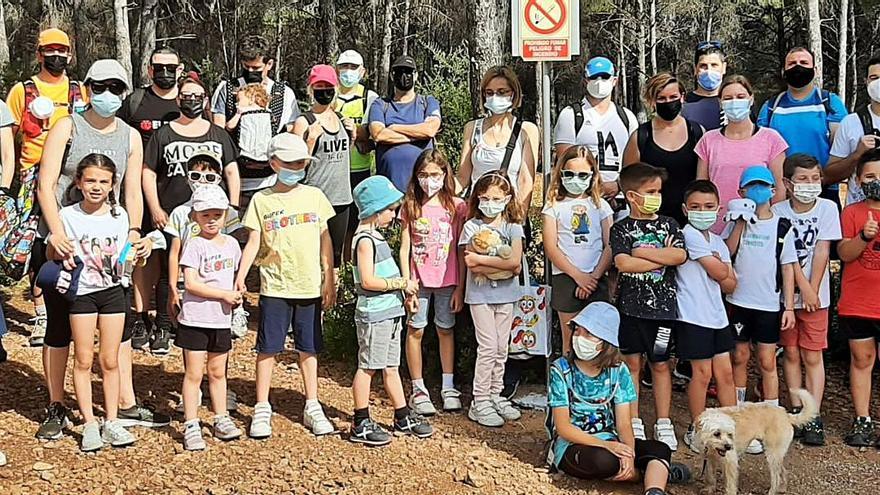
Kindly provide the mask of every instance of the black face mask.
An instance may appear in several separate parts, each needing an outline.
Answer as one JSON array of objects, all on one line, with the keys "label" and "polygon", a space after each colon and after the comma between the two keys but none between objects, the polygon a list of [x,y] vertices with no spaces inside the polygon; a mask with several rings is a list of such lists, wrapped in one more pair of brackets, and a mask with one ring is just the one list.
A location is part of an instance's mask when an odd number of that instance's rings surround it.
[{"label": "black face mask", "polygon": [[682,107],[682,103],[680,99],[672,101],[660,103],[656,103],[656,114],[665,121],[672,121],[677,117],[681,111]]},{"label": "black face mask", "polygon": [[784,71],[783,78],[788,85],[794,88],[803,88],[812,82],[815,76],[815,68],[808,68],[800,65],[796,65]]},{"label": "black face mask", "polygon": [[261,83],[263,79],[263,75],[262,70],[258,71],[251,71],[247,69],[244,69],[241,74],[241,76],[247,84],[252,84]]},{"label": "black face mask", "polygon": [[411,90],[414,86],[415,77],[413,72],[406,72],[403,71],[399,72],[393,72],[393,82],[395,88],[401,91],[407,91]]},{"label": "black face mask", "polygon": [[319,104],[323,105],[327,105],[331,103],[335,97],[335,89],[331,88],[326,89],[317,89],[313,90],[314,100]]},{"label": "black face mask", "polygon": [[64,72],[68,65],[68,60],[67,56],[59,55],[44,56],[43,66],[49,73],[56,77],[61,76]]},{"label": "black face mask", "polygon": [[177,81],[176,75],[174,72],[162,71],[163,72],[154,73],[153,79],[153,83],[158,87],[163,90],[168,90],[172,88],[176,85]]},{"label": "black face mask", "polygon": [[204,97],[199,99],[192,99],[182,100],[179,105],[181,113],[185,116],[191,119],[195,119],[202,114],[204,106]]}]

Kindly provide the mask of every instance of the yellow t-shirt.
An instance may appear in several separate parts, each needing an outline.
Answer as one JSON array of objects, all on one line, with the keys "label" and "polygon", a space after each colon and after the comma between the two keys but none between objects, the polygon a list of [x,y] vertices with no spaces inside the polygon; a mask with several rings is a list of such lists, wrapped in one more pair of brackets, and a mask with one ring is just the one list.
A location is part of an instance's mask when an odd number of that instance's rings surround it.
[{"label": "yellow t-shirt", "polygon": [[[28,169],[39,163],[48,131],[58,120],[69,115],[69,81],[66,75],[60,83],[51,84],[43,81],[36,77],[32,78],[37,88],[39,96],[44,96],[51,99],[55,104],[54,114],[49,118],[48,127],[44,127],[44,131],[36,137],[29,137],[19,130],[22,137],[21,148],[21,169]],[[23,83],[19,82],[12,87],[7,98],[7,104],[17,126],[21,126],[26,113],[25,104],[25,92]],[[85,88],[80,84],[80,92],[83,102],[79,104],[84,106],[87,99]]]},{"label": "yellow t-shirt", "polygon": [[320,253],[321,233],[327,229],[327,221],[336,214],[334,209],[322,191],[312,186],[299,185],[287,193],[276,192],[271,188],[263,190],[254,195],[244,216],[243,226],[261,233],[261,242],[256,261],[260,269],[261,283],[260,295],[293,299],[308,299],[320,297],[322,279]]}]

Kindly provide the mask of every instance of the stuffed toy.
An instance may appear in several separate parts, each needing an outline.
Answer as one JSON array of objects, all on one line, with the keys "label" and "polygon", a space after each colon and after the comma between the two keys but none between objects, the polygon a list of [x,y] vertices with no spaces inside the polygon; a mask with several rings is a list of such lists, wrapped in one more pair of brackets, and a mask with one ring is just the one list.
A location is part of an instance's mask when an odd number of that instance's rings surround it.
[{"label": "stuffed toy", "polygon": [[728,204],[728,210],[723,219],[726,222],[731,222],[740,219],[747,221],[754,225],[757,221],[757,216],[755,212],[756,208],[755,202],[750,199],[740,198],[730,200]]},{"label": "stuffed toy", "polygon": [[[509,259],[512,254],[512,250],[511,246],[503,242],[499,233],[492,229],[483,229],[471,238],[469,246],[470,251],[479,254],[498,257],[505,259]],[[494,272],[474,275],[474,280],[479,286],[491,281],[511,279],[514,275],[513,271],[504,270],[498,270]]]}]

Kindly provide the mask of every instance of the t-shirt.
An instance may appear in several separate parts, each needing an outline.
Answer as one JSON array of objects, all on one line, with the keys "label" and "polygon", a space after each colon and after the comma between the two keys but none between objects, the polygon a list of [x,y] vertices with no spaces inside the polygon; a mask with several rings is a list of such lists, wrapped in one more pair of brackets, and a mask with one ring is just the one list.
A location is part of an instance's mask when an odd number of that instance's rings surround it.
[{"label": "t-shirt", "polygon": [[[279,132],[284,129],[286,125],[293,123],[300,115],[297,99],[293,90],[285,84],[283,95],[283,109],[278,129]],[[226,116],[226,107],[228,92],[228,81],[221,81],[215,91],[211,98],[211,113]],[[275,82],[271,79],[266,79],[265,84],[266,91],[271,97]],[[237,83],[238,87],[242,87],[246,84],[242,78],[238,78]]]},{"label": "t-shirt", "polygon": [[[802,213],[796,213],[792,208],[790,200],[773,205],[772,210],[775,214],[791,220],[794,234],[794,241],[799,263],[805,276],[809,280],[812,274],[813,258],[818,241],[835,241],[841,239],[841,233],[840,222],[837,207],[832,201],[818,197],[817,201],[809,211]],[[831,304],[829,267],[826,266],[818,294],[821,308],[828,308]],[[801,296],[796,289],[795,302],[795,308],[799,309],[803,308],[803,302]]]},{"label": "t-shirt", "polygon": [[[607,240],[603,238],[602,222],[613,215],[612,207],[602,198],[597,209],[592,199],[567,197],[562,200],[556,202],[545,207],[542,213],[546,217],[555,221],[557,228],[558,247],[570,262],[582,272],[589,273],[595,269],[600,259]],[[564,273],[554,263],[551,270],[554,275]]]},{"label": "t-shirt", "polygon": [[[780,265],[795,263],[798,259],[794,241],[795,236],[792,228],[784,238],[781,255],[777,261],[778,224],[780,216],[774,215],[771,219],[758,220],[755,224],[747,223],[742,235],[733,265],[737,279],[737,285],[734,292],[726,297],[729,303],[745,308],[773,312],[779,311],[782,293],[782,285],[777,286],[777,270],[781,270]],[[732,232],[734,223],[730,222],[722,237],[726,239]]]},{"label": "t-shirt", "polygon": [[724,136],[721,129],[706,132],[698,143],[694,152],[708,164],[708,178],[718,187],[720,199],[719,220],[710,230],[719,235],[725,226],[721,219],[726,214],[728,201],[738,198],[739,181],[743,171],[754,165],[768,165],[789,147],[776,130],[761,127],[747,140],[733,140]]},{"label": "t-shirt", "polygon": [[423,204],[420,217],[411,221],[404,215],[400,216],[402,223],[409,226],[411,246],[411,273],[425,288],[439,288],[459,285],[458,268],[458,238],[468,213],[467,203],[459,198],[454,198],[455,210],[455,218],[441,205]]},{"label": "t-shirt", "polygon": [[166,99],[159,96],[153,91],[152,87],[145,87],[134,91],[143,91],[141,102],[137,108],[132,108],[132,94],[126,98],[116,116],[139,132],[143,140],[143,144],[145,149],[154,132],[163,126],[178,118],[180,113],[176,98]]},{"label": "t-shirt", "polygon": [[[646,273],[620,273],[618,283],[618,309],[624,314],[644,319],[665,320],[673,320],[677,317],[676,286],[675,281],[676,267],[663,267]],[[667,239],[671,239],[669,247],[685,249],[684,240],[679,226],[675,220],[669,217],[659,215],[653,220],[634,219],[628,216],[612,225],[610,242],[613,256],[620,254],[632,255],[633,248],[652,248],[657,249],[667,247]]]},{"label": "t-shirt", "polygon": [[89,294],[120,285],[122,273],[119,256],[128,239],[129,226],[127,213],[120,207],[114,208],[117,216],[113,216],[111,211],[101,215],[91,215],[83,211],[79,203],[60,209],[60,216],[66,234],[73,242],[75,253],[83,262],[84,266],[81,273],[77,292],[77,296]]},{"label": "t-shirt", "polygon": [[718,96],[702,96],[694,92],[690,92],[686,94],[682,110],[682,115],[685,119],[696,122],[702,126],[706,131],[716,129],[726,123],[726,119],[723,111],[720,105],[720,100]]},{"label": "t-shirt", "polygon": [[171,125],[166,125],[155,131],[146,148],[144,155],[145,166],[156,173],[158,197],[162,210],[169,212],[190,199],[192,192],[186,177],[188,159],[200,150],[209,150],[221,156],[223,167],[236,164],[236,148],[228,133],[218,126],[211,124],[206,134],[196,137],[189,137],[178,134]]},{"label": "t-shirt", "polygon": [[[195,221],[191,219],[192,205],[192,201],[188,200],[187,202],[175,208],[169,216],[169,220],[164,229],[164,232],[174,237],[180,238],[182,245],[186,245],[187,241],[199,235],[201,231],[199,226]],[[221,233],[228,234],[240,229],[242,227],[238,213],[236,209],[230,207],[227,210],[224,228]]]},{"label": "t-shirt", "polygon": [[724,263],[731,263],[729,251],[723,240],[717,235],[710,232],[708,241],[702,233],[689,224],[682,229],[685,244],[688,254],[687,261],[676,269],[678,320],[705,328],[722,329],[729,326],[720,284],[710,277],[698,260],[718,254]]},{"label": "t-shirt", "polygon": [[[365,124],[373,103],[378,97],[376,93],[367,89],[362,85],[358,84],[352,93],[347,95],[337,93],[337,101],[335,110],[340,113],[343,117],[351,118],[358,127]],[[371,170],[375,165],[375,154],[371,151],[365,154],[358,151],[357,147],[352,142],[350,166],[352,172]]]},{"label": "t-shirt", "polygon": [[[865,135],[863,126],[860,117],[856,112],[843,118],[835,135],[834,141],[830,151],[831,156],[843,159],[848,157],[854,153],[858,147],[861,139]],[[863,201],[865,197],[857,178],[854,173],[848,182],[847,195],[847,204]],[[869,105],[868,110],[871,117],[872,126],[874,130],[880,129],[880,115],[874,114]]]},{"label": "t-shirt", "polygon": [[260,295],[283,298],[304,299],[321,297],[322,272],[321,267],[321,233],[327,229],[327,221],[336,214],[331,204],[319,189],[305,185],[298,185],[288,192],[280,193],[271,188],[260,191],[254,195],[245,214],[243,222],[245,227],[261,233],[259,249],[256,260],[260,272],[261,282]]},{"label": "t-shirt", "polygon": [[[428,139],[393,145],[383,144],[377,144],[376,151],[376,161],[377,173],[390,179],[397,189],[401,191],[406,191],[409,184],[416,159],[426,149],[434,148],[433,139]],[[369,115],[369,123],[378,122],[389,128],[393,124],[412,125],[422,124],[429,118],[441,118],[440,103],[432,96],[417,95],[412,101],[404,103],[382,99],[375,100],[370,108]]]},{"label": "t-shirt", "polygon": [[362,242],[371,243],[373,248],[373,276],[382,279],[392,279],[401,277],[401,273],[390,247],[384,237],[377,230],[364,230],[356,233],[353,237],[352,244],[354,265],[353,278],[358,299],[356,303],[355,320],[361,323],[372,323],[400,317],[405,315],[403,291],[399,290],[389,291],[372,291],[363,287],[361,275],[358,266],[357,250]]},{"label": "t-shirt", "polygon": [[[567,358],[561,357],[551,367],[548,389],[548,404],[550,408],[565,407],[569,408],[570,422],[577,428],[602,440],[615,441],[619,439],[615,418],[615,406],[628,404],[636,401],[637,397],[630,372],[626,366],[622,365],[604,370],[595,377],[588,376],[573,364],[560,362]],[[559,436],[553,444],[554,464],[558,465],[564,453],[571,443]],[[569,370],[567,380],[562,370],[566,364]]]},{"label": "t-shirt", "polygon": [[[241,258],[241,250],[237,241],[233,238],[222,233],[218,235],[223,241],[222,246],[214,240],[209,240],[199,236],[193,238],[185,244],[179,263],[182,269],[195,269],[201,282],[212,288],[224,290],[233,290],[235,277]],[[232,313],[232,306],[221,300],[207,299],[193,294],[185,290],[178,320],[181,324],[199,328],[226,329],[231,327]]]},{"label": "t-shirt", "polygon": [[0,100],[0,127],[7,127],[15,124],[16,122],[6,103]]},{"label": "t-shirt", "polygon": [[592,107],[585,97],[582,103],[582,108],[584,120],[581,129],[575,129],[575,115],[571,107],[566,107],[560,113],[554,131],[554,145],[562,144],[571,145],[583,145],[588,147],[598,162],[603,182],[616,182],[621,169],[622,157],[630,136],[637,128],[639,123],[634,114],[628,109],[622,108],[629,120],[629,127],[625,126],[619,115],[614,103],[610,104],[605,113],[601,114]]},{"label": "t-shirt", "polygon": [[[518,300],[520,296],[520,284],[517,276],[505,280],[489,281],[479,286],[475,281],[473,272],[468,269],[465,297],[465,304],[501,304],[512,303]],[[459,246],[468,246],[472,238],[483,230],[493,230],[498,233],[503,243],[512,246],[513,239],[523,239],[524,233],[521,225],[512,223],[504,222],[498,227],[492,226],[477,218],[473,218],[464,224],[459,241]]]},{"label": "t-shirt", "polygon": [[[875,238],[870,241],[860,256],[855,260],[844,264],[841,286],[841,294],[838,304],[838,312],[840,316],[856,317],[871,319],[880,319],[880,306],[877,302],[877,288],[880,281],[880,238]],[[843,239],[857,238],[868,218],[868,212],[871,211],[876,219],[880,216],[880,210],[870,210],[866,201],[847,206],[841,214],[842,234]]]}]

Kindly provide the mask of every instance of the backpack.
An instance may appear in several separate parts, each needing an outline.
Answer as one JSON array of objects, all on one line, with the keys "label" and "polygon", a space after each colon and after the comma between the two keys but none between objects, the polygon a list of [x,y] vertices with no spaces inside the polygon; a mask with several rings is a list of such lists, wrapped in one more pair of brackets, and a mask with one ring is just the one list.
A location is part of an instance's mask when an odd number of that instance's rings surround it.
[{"label": "backpack", "polygon": [[[650,121],[639,126],[637,130],[637,145],[640,155],[644,153],[646,145],[651,141],[653,134],[653,130]],[[702,136],[704,132],[701,126],[697,123],[690,120],[686,120],[688,133],[688,138],[685,146],[688,146],[693,149]]]},{"label": "backpack", "polygon": [[776,289],[782,297],[781,290],[782,292],[783,281],[781,261],[785,238],[792,228],[792,223],[790,219],[780,216],[777,225],[776,248],[775,252],[776,256]]},{"label": "backpack", "polygon": [[366,86],[362,86],[363,88],[363,95],[356,95],[350,100],[346,101],[341,99],[338,100],[342,103],[339,106],[340,112],[343,107],[360,99],[362,106],[362,112],[363,118],[367,118],[369,110],[367,106],[367,101],[369,94],[370,90]]},{"label": "backpack", "polygon": [[[21,127],[23,133],[30,138],[35,138],[39,136],[44,132],[48,130],[48,119],[38,119],[30,112],[30,105],[36,98],[40,96],[38,87],[32,78],[22,82],[24,93],[24,116]],[[79,82],[69,79],[68,98],[68,113],[72,114],[84,103]]]},{"label": "backpack", "polygon": [[[834,112],[831,106],[830,93],[828,90],[821,90],[821,99],[826,115],[826,126],[828,126],[827,115],[833,114]],[[786,91],[783,91],[778,94],[774,100],[772,105],[768,105],[768,114],[767,119],[768,127],[771,127],[772,119],[774,113]],[[830,133],[830,126],[829,131]]]},{"label": "backpack", "polygon": [[[584,124],[583,106],[580,102],[569,104],[569,107],[574,111],[574,134],[576,138]],[[626,129],[629,130],[630,122],[629,118],[624,108],[620,105],[614,104],[618,116]]]},{"label": "backpack", "polygon": [[856,113],[862,126],[863,131],[863,135],[867,136],[870,135],[880,136],[880,130],[874,128],[873,123],[872,116],[869,110],[868,104],[859,108]]},{"label": "backpack", "polygon": [[[281,81],[274,81],[273,87],[270,93],[269,109],[272,119],[272,135],[280,134],[283,130],[279,131],[282,116],[284,109],[284,95],[286,84]],[[227,81],[227,91],[225,105],[225,116],[227,120],[231,119],[237,112],[237,92],[242,86],[237,78],[233,78]]]},{"label": "backpack", "polygon": [[150,87],[148,86],[141,87],[135,88],[129,97],[127,101],[127,107],[128,115],[131,116],[139,109],[144,98],[146,91],[146,89]]}]

